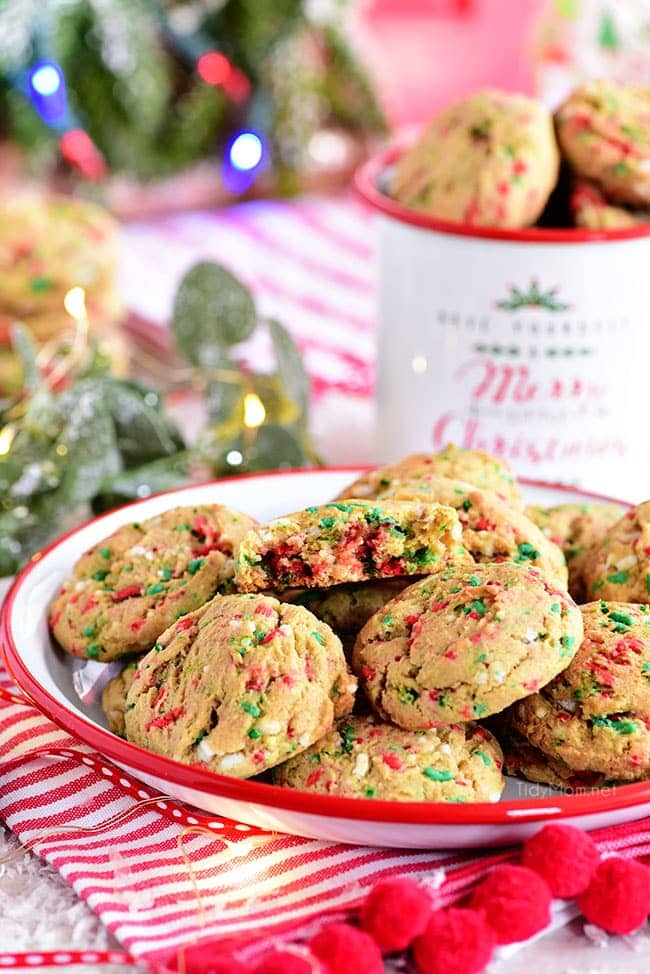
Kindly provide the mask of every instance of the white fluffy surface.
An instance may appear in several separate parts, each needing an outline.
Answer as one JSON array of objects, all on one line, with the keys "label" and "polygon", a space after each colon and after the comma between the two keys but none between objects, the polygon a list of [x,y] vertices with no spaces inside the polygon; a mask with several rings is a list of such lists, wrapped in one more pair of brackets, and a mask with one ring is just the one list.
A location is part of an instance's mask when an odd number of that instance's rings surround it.
[{"label": "white fluffy surface", "polygon": [[[119,944],[102,925],[99,920],[55,871],[32,854],[24,851],[11,833],[2,828],[0,832],[0,859],[11,856],[10,860],[0,867],[0,951],[112,949],[119,948]],[[135,971],[135,968],[86,965],[73,968],[78,972],[101,971],[105,974],[110,971],[118,972]]]}]

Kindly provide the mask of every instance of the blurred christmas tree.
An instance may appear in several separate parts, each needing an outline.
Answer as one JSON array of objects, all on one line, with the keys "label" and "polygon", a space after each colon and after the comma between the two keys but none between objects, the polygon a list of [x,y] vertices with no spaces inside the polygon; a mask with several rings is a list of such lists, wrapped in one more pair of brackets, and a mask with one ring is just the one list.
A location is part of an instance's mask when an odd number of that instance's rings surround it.
[{"label": "blurred christmas tree", "polygon": [[[345,0],[57,0],[5,0],[0,6],[0,134],[25,146],[36,168],[42,171],[62,157],[89,178],[100,178],[107,170],[128,172],[142,178],[169,176],[218,149],[231,163],[237,191],[251,174],[271,167],[277,183],[289,189],[304,163],[308,139],[328,125],[364,135],[384,130],[383,116],[364,73],[347,44],[341,24]],[[248,136],[233,153],[232,147],[240,135]]]}]

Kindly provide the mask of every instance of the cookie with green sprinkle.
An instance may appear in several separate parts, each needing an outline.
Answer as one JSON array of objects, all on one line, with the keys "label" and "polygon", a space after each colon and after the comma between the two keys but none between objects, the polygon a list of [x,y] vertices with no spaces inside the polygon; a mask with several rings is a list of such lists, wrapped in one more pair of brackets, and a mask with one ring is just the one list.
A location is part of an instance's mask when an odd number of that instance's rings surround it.
[{"label": "cookie with green sprinkle", "polygon": [[627,512],[606,531],[599,541],[590,550],[584,564],[584,577],[587,597],[589,601],[599,599],[623,602],[650,603],[650,501],[645,501]]},{"label": "cookie with green sprinkle", "polygon": [[331,502],[282,517],[249,532],[242,542],[238,553],[235,582],[239,591],[282,591],[288,588],[327,588],[340,584],[406,576],[422,575],[437,571],[449,561],[472,562],[461,543],[461,527],[455,510],[441,505],[416,502],[388,501],[377,502],[351,499]]},{"label": "cookie with green sprinkle", "polygon": [[234,574],[235,558],[242,538],[255,523],[251,517],[219,505],[200,505],[169,510],[139,523],[126,524],[84,554],[74,567],[71,578],[64,583],[50,606],[49,623],[53,635],[63,649],[74,656],[102,661],[108,661],[148,651],[163,631],[181,616],[198,608],[229,584]]},{"label": "cookie with green sprinkle", "polygon": [[506,462],[482,451],[462,448],[450,444],[438,453],[411,455],[394,464],[376,468],[367,472],[342,491],[337,499],[354,497],[363,498],[380,498],[407,482],[411,485],[432,475],[461,481],[491,492],[508,505],[521,509],[523,503],[514,473]]},{"label": "cookie with green sprinkle", "polygon": [[309,749],[278,767],[274,773],[275,782],[282,786],[315,793],[357,798],[398,801],[471,802],[497,802],[504,787],[501,748],[491,733],[476,724],[453,724],[433,730],[409,731],[384,723],[371,716],[351,716],[339,720],[334,728]]},{"label": "cookie with green sprinkle", "polygon": [[353,652],[353,666],[375,711],[383,718],[407,729],[425,729],[444,724],[479,719],[499,712],[549,682],[569,664],[582,639],[582,616],[569,595],[526,564],[504,563],[450,567],[410,586],[374,615],[358,635]]},{"label": "cookie with green sprinkle", "polygon": [[332,728],[335,718],[351,712],[357,683],[349,671],[338,637],[304,607],[286,604],[268,596],[248,594],[219,596],[197,611],[180,619],[161,636],[155,647],[140,661],[126,700],[125,731],[128,741],[186,764],[200,764],[217,773],[243,778],[255,775],[308,748]]},{"label": "cookie with green sprinkle", "polygon": [[498,734],[498,738],[503,750],[504,758],[504,770],[506,775],[525,779],[530,782],[549,786],[567,793],[574,794],[597,790],[614,783],[604,775],[594,772],[576,772],[558,757],[549,757],[516,732],[510,728],[506,734]]},{"label": "cookie with green sprinkle", "polygon": [[309,589],[283,592],[282,600],[305,606],[320,619],[325,622],[346,642],[352,641],[371,616],[413,582],[413,578],[405,577],[334,586],[325,590]]},{"label": "cookie with green sprinkle", "polygon": [[650,605],[608,602],[594,602],[581,607],[584,624],[584,637],[581,645],[568,667],[540,692],[521,702],[508,713],[514,728],[548,756],[562,761],[575,772],[598,772],[620,780],[635,780],[650,776]]},{"label": "cookie with green sprinkle", "polygon": [[440,503],[455,508],[462,526],[462,544],[477,562],[511,561],[528,564],[540,570],[550,580],[566,588],[568,579],[565,558],[560,548],[543,534],[540,530],[524,513],[500,500],[493,492],[475,487],[463,481],[427,474],[415,480],[399,480],[386,490],[384,499],[416,500]]},{"label": "cookie with green sprinkle", "polygon": [[586,598],[584,575],[585,566],[591,549],[602,540],[608,529],[624,515],[625,509],[614,504],[578,503],[567,503],[551,507],[533,506],[525,508],[525,515],[535,523],[547,539],[562,549],[567,562],[569,591],[577,602],[584,602]]}]

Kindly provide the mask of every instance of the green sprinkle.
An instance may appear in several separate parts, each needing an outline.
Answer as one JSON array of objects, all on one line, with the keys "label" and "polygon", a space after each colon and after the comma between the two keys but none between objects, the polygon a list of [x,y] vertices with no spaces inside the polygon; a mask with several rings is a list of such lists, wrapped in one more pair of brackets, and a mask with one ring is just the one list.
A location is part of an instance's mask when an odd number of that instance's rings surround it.
[{"label": "green sprinkle", "polygon": [[154,645],[154,650],[158,652],[162,651],[164,648],[163,644],[157,641]]},{"label": "green sprinkle", "polygon": [[168,568],[164,568],[160,570],[159,574],[164,581],[170,581],[172,576],[172,571]]},{"label": "green sprinkle", "polygon": [[306,508],[306,512],[313,515],[313,514],[317,513],[318,509],[319,508],[315,506],[311,506]]},{"label": "green sprinkle", "polygon": [[474,715],[478,717],[483,716],[487,711],[487,706],[480,704],[474,704],[472,710]]},{"label": "green sprinkle", "polygon": [[452,797],[446,797],[444,800],[449,803],[464,803],[468,800],[461,796],[454,796]]},{"label": "green sprinkle", "polygon": [[200,731],[198,735],[194,739],[191,746],[197,746],[207,735],[207,730],[203,729],[205,730]]},{"label": "green sprinkle", "polygon": [[430,767],[425,767],[422,772],[424,776],[433,781],[441,782],[453,780],[453,773],[447,770],[443,771]]},{"label": "green sprinkle", "polygon": [[481,653],[476,657],[474,661],[475,663],[479,663],[486,662],[488,658],[486,653]]},{"label": "green sprinkle", "polygon": [[261,736],[261,732],[255,728],[252,728],[247,732],[247,736],[252,740],[258,740]]},{"label": "green sprinkle", "polygon": [[372,787],[370,787],[365,790],[364,794],[366,798],[372,798],[375,796],[376,792],[376,788]]},{"label": "green sprinkle", "polygon": [[98,659],[99,657],[101,648],[99,644],[93,643],[88,646],[86,652],[87,658],[92,659]]},{"label": "green sprinkle", "polygon": [[111,556],[111,551],[108,547],[103,547],[99,549],[99,553],[103,559],[109,559]]},{"label": "green sprinkle", "polygon": [[649,595],[650,593],[650,574],[646,574],[645,580],[646,584],[646,590]]},{"label": "green sprinkle", "polygon": [[609,618],[614,621],[621,623],[626,626],[633,626],[633,620],[631,616],[625,613],[620,612],[616,611],[612,611]]},{"label": "green sprinkle", "polygon": [[384,626],[389,627],[393,624],[394,619],[392,615],[389,614],[383,617],[382,623]]},{"label": "green sprinkle", "polygon": [[636,722],[629,720],[617,720],[604,716],[592,717],[592,725],[600,727],[605,727],[619,734],[628,735],[635,733],[638,728]]},{"label": "green sprinkle", "polygon": [[467,512],[471,509],[472,505],[471,501],[469,499],[465,499],[462,505],[463,510]]},{"label": "green sprinkle", "polygon": [[539,551],[531,544],[527,542],[522,542],[517,545],[518,555],[515,560],[518,562],[529,560],[533,561],[539,558]]},{"label": "green sprinkle", "polygon": [[129,565],[125,565],[121,570],[121,573],[129,573],[133,571],[133,566]]},{"label": "green sprinkle", "polygon": [[92,579],[98,581],[104,581],[107,576],[110,572],[107,570],[101,570],[96,572],[92,574]]},{"label": "green sprinkle", "polygon": [[320,632],[316,631],[312,631],[311,636],[314,638],[316,642],[323,646],[325,645],[325,640],[323,636]]},{"label": "green sprinkle", "polygon": [[162,593],[165,589],[164,583],[155,583],[147,588],[145,594],[149,596],[156,595]]},{"label": "green sprinkle", "polygon": [[351,753],[353,749],[354,739],[354,726],[348,725],[339,731],[339,735],[341,740],[341,744],[343,751],[347,754]]},{"label": "green sprinkle", "polygon": [[94,636],[95,634],[95,627],[93,626],[86,626],[83,630],[83,634],[86,638],[90,638]]},{"label": "green sprinkle", "polygon": [[550,608],[550,611],[557,613],[561,612],[561,607],[559,603],[553,603]]},{"label": "green sprinkle", "polygon": [[261,714],[259,707],[253,703],[246,701],[241,704],[242,711],[243,710],[254,718],[258,718]]},{"label": "green sprinkle", "polygon": [[412,554],[406,556],[408,560],[417,565],[423,566],[436,563],[439,559],[439,556],[428,547],[422,547]]},{"label": "green sprinkle", "polygon": [[[353,510],[353,506],[349,504],[340,503],[334,502],[329,502],[326,506],[340,511],[343,513],[351,513]],[[311,513],[315,513],[319,509],[314,507],[313,509],[307,509]]]},{"label": "green sprinkle", "polygon": [[41,293],[49,291],[52,287],[52,280],[49,278],[44,276],[40,276],[32,279],[29,284],[29,288],[32,293]]},{"label": "green sprinkle", "polygon": [[568,651],[571,651],[575,643],[575,637],[567,635],[563,635],[561,639],[562,646]]},{"label": "green sprinkle", "polygon": [[472,587],[476,587],[480,585],[481,584],[480,579],[476,576],[474,575],[470,577],[469,581],[469,585]]},{"label": "green sprinkle", "polygon": [[176,531],[188,531],[190,530],[190,526],[186,523],[182,523],[175,528]]},{"label": "green sprinkle", "polygon": [[470,611],[476,613],[481,617],[485,615],[486,609],[485,603],[480,599],[470,602]]},{"label": "green sprinkle", "polygon": [[417,691],[412,688],[404,686],[401,686],[398,691],[398,698],[401,703],[405,705],[412,705],[418,699],[419,695]]},{"label": "green sprinkle", "polygon": [[188,571],[191,576],[197,573],[200,569],[204,563],[204,558],[195,558],[190,561],[188,567]]},{"label": "green sprinkle", "polygon": [[318,526],[322,529],[327,530],[331,529],[336,523],[336,518],[332,516],[328,516],[321,519]]},{"label": "green sprinkle", "polygon": [[615,584],[622,584],[628,581],[629,577],[629,573],[626,571],[620,571],[610,575],[606,577],[608,581]]},{"label": "green sprinkle", "polygon": [[478,756],[483,763],[487,766],[491,766],[492,760],[483,750],[478,749],[474,752],[476,756]]},{"label": "green sprinkle", "polygon": [[390,486],[391,482],[390,478],[383,476],[385,477],[381,477],[379,481],[379,485],[383,487],[387,487]]}]

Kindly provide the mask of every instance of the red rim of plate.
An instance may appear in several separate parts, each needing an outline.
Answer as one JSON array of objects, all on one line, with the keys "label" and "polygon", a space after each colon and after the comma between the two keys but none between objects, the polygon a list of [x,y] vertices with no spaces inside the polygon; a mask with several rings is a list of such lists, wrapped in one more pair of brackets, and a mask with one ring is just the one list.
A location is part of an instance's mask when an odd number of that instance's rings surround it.
[{"label": "red rim of plate", "polygon": [[444,234],[515,242],[553,244],[559,243],[566,244],[595,243],[619,241],[650,237],[650,223],[625,228],[594,230],[578,228],[557,228],[531,227],[519,229],[499,228],[442,220],[404,206],[387,196],[379,187],[380,178],[385,172],[404,152],[406,146],[398,144],[385,149],[369,159],[356,171],[354,179],[356,188],[361,196],[372,208],[397,221]]},{"label": "red rim of plate", "polygon": [[[650,802],[650,781],[616,787],[608,791],[569,795],[557,794],[538,799],[504,800],[497,803],[450,804],[442,803],[377,801],[316,794],[283,788],[265,783],[219,775],[206,769],[187,766],[124,741],[63,705],[32,676],[13,639],[11,619],[15,604],[25,582],[36,565],[52,551],[92,523],[100,522],[115,512],[108,512],[71,530],[44,548],[17,575],[7,594],[0,618],[0,650],[7,669],[16,683],[43,714],[60,727],[115,762],[178,785],[232,800],[266,806],[301,814],[409,825],[502,825],[600,813]],[[244,475],[175,489],[155,496],[180,496],[199,487],[274,476],[287,477],[309,473],[361,473],[360,467],[338,467],[323,469],[303,469]],[[617,503],[630,507],[627,502],[565,485],[523,478],[521,484],[560,490],[568,494],[586,495],[596,502]],[[127,514],[153,498],[146,498],[120,508]]]}]

